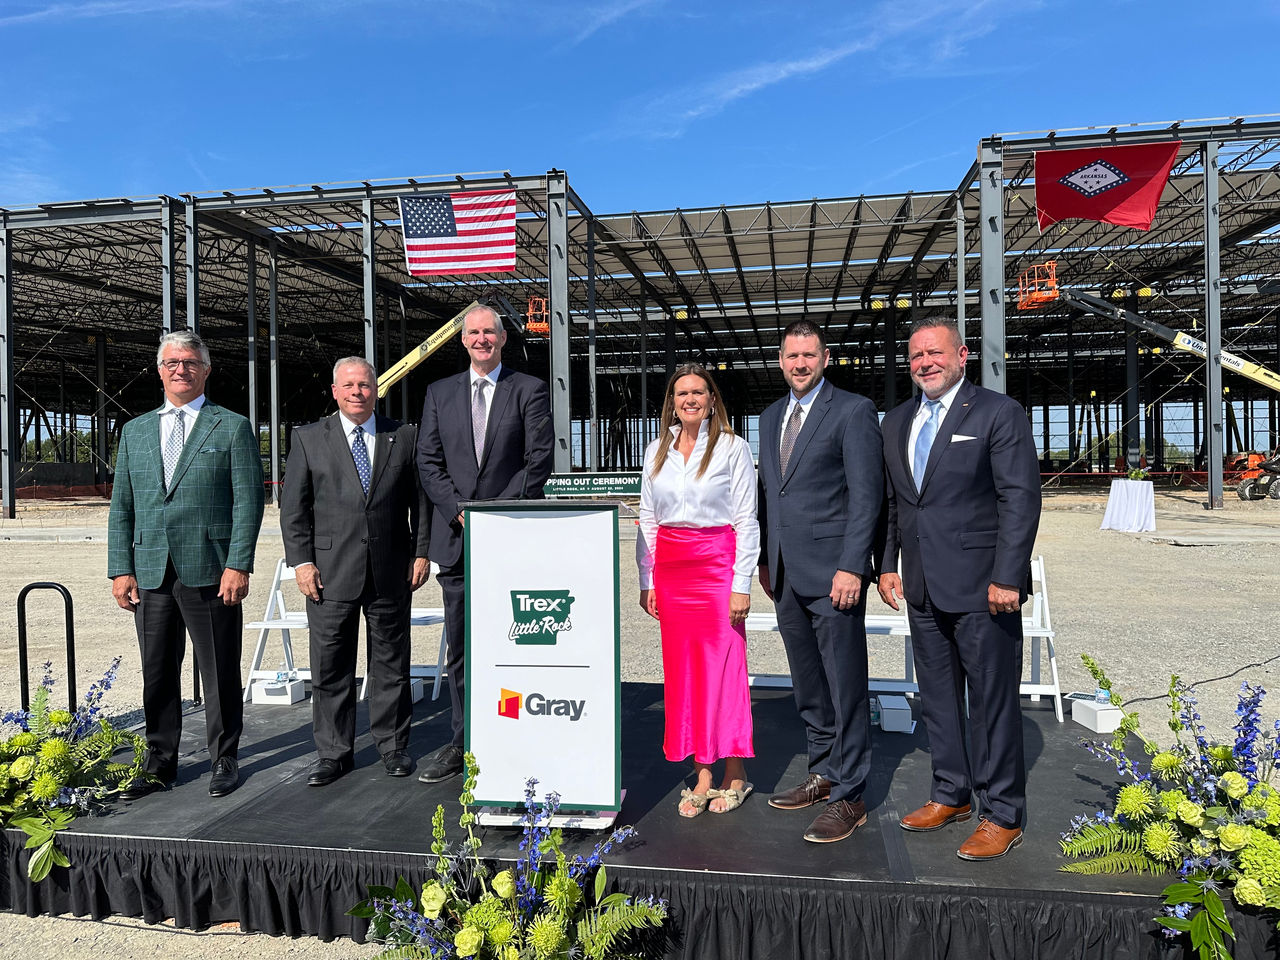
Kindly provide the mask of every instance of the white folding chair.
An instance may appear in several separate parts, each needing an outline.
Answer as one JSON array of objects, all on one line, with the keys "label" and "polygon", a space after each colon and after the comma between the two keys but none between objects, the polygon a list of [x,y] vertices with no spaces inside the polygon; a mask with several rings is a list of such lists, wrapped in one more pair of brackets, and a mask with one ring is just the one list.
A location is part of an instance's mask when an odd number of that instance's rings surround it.
[{"label": "white folding chair", "polygon": [[[1020,683],[1020,693],[1037,702],[1042,694],[1053,698],[1056,718],[1061,723],[1064,719],[1061,692],[1054,644],[1055,632],[1052,627],[1048,598],[1044,559],[1041,555],[1032,560],[1033,593],[1030,599],[1031,605],[1030,616],[1023,618],[1023,637],[1030,642],[1030,680]],[[1041,640],[1046,644],[1050,674],[1050,682],[1042,682],[1041,651]]]},{"label": "white folding chair", "polygon": [[294,663],[290,633],[295,630],[308,630],[305,610],[289,611],[285,602],[283,585],[295,581],[295,571],[281,558],[277,563],[271,586],[268,592],[267,606],[262,620],[245,623],[243,629],[260,631],[244,688],[244,702],[250,702],[254,680],[275,680],[278,671],[262,668],[268,637],[272,631],[279,631],[282,645],[283,669],[288,676],[296,674],[299,679],[310,680],[310,670],[306,668],[297,669]]}]

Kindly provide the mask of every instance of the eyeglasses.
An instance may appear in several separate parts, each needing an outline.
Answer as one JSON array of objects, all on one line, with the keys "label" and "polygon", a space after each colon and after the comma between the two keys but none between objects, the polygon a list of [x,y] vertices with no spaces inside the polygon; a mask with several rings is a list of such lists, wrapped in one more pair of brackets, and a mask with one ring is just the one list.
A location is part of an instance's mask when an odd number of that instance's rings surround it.
[{"label": "eyeglasses", "polygon": [[181,367],[190,370],[198,369],[206,365],[204,361],[199,359],[172,359],[161,362],[160,366],[170,373],[176,372]]}]

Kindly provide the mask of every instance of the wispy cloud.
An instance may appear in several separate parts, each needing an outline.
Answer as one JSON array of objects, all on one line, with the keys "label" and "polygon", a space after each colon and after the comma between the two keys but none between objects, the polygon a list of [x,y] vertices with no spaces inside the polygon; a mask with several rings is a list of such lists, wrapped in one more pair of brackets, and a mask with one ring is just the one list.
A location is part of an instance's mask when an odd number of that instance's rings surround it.
[{"label": "wispy cloud", "polygon": [[612,2],[578,12],[575,16],[580,25],[569,41],[569,45],[575,45],[583,42],[597,32],[633,12],[662,3],[665,0],[614,0]]},{"label": "wispy cloud", "polygon": [[[874,53],[892,43],[917,44],[927,50],[930,61],[953,60],[963,53],[965,41],[988,33],[997,27],[1001,8],[1012,7],[1008,0],[982,0],[976,3],[957,0],[902,0],[883,4],[871,11],[862,23],[839,32],[858,36],[819,49],[813,53],[789,59],[766,61],[731,70],[703,82],[684,86],[628,103],[622,112],[625,117],[610,136],[638,136],[653,139],[679,138],[694,122],[717,115],[731,105],[774,86],[821,73],[857,55]],[[963,14],[966,25],[957,31],[954,20]]]},{"label": "wispy cloud", "polygon": [[11,26],[21,24],[123,16],[131,16],[167,12],[184,12],[227,8],[234,5],[237,0],[87,0],[87,2],[68,2],[47,4],[34,7],[23,12],[0,15],[0,26]]}]

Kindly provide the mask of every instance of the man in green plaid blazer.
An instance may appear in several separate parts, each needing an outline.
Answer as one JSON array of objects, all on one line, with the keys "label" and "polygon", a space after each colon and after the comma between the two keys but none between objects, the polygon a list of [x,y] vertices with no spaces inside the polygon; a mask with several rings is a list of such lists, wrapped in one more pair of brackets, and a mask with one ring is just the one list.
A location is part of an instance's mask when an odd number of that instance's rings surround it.
[{"label": "man in green plaid blazer", "polygon": [[134,612],[142,660],[144,714],[149,748],[146,769],[152,779],[134,782],[121,794],[134,800],[176,780],[181,720],[180,674],[187,631],[206,689],[206,732],[212,767],[210,795],[224,797],[239,786],[237,755],[242,726],[242,689],[240,681],[242,610],[264,507],[261,457],[248,419],[205,400],[204,389],[211,366],[204,342],[191,331],[176,331],[162,337],[156,363],[166,396],[164,405],[125,424],[119,444],[108,530],[108,570],[114,598],[121,607]]}]

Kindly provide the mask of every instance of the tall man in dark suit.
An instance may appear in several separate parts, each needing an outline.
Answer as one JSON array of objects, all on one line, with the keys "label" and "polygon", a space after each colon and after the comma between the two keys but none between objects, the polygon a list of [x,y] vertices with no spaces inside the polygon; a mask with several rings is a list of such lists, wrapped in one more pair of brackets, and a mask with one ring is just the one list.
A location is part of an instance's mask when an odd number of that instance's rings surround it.
[{"label": "tall man in dark suit", "polygon": [[312,691],[313,733],[320,759],[307,780],[311,786],[326,786],[353,768],[356,697],[355,675],[360,615],[364,613],[367,631],[370,729],[388,775],[403,778],[413,771],[407,751],[412,712],[410,681],[410,634],[411,596],[428,578],[428,515],[415,461],[415,428],[375,414],[377,380],[373,366],[361,357],[346,357],[334,364],[332,390],[338,413],[293,431],[281,502],[281,526],[286,560],[295,570],[297,586],[307,600]]},{"label": "tall man in dark suit", "polygon": [[810,842],[833,842],[846,838],[867,819],[862,796],[870,765],[870,725],[864,587],[872,575],[871,553],[882,497],[881,438],[875,410],[869,399],[837,389],[823,378],[829,355],[820,327],[803,319],[785,328],[778,359],[790,392],[768,408],[760,418],[759,473],[759,518],[763,545],[759,571],[761,584],[774,603],[791,673],[796,704],[806,728],[809,775],[801,784],[770,797],[769,805],[789,811],[825,801],[824,808],[803,835]]},{"label": "tall man in dark suit", "polygon": [[[1018,686],[1022,667],[1021,607],[1030,584],[1030,559],[1039,520],[1041,500],[1037,456],[1028,417],[1012,398],[970,384],[962,375],[968,353],[954,321],[929,320],[915,326],[908,347],[911,377],[924,393],[887,413],[883,425],[887,486],[887,531],[879,581],[880,597],[895,609],[905,596],[921,693],[921,711],[932,749],[933,783],[929,802],[900,821],[906,831],[927,832],[971,818],[973,795],[982,802],[984,820],[957,852],[962,859],[983,860],[999,857],[1020,842],[1025,806],[1025,771]],[[966,682],[970,751],[964,745]]]},{"label": "tall man in dark suit", "polygon": [[440,568],[438,579],[444,599],[447,636],[447,676],[452,708],[452,738],[424,760],[420,781],[431,783],[451,777],[462,771],[465,715],[465,604],[462,501],[542,498],[542,488],[551,471],[553,437],[547,384],[502,366],[500,354],[507,338],[501,320],[492,308],[476,305],[463,318],[462,339],[471,361],[468,371],[430,384],[426,395],[418,441],[418,464],[424,489],[433,506],[430,549]]},{"label": "tall man in dark suit", "polygon": [[206,400],[203,392],[211,367],[208,350],[197,333],[177,330],[162,337],[156,359],[165,397],[164,405],[125,424],[118,449],[108,530],[108,573],[117,605],[134,612],[141,654],[149,779],[135,781],[121,793],[126,800],[138,799],[176,780],[181,720],[180,670],[185,652],[184,630],[190,634],[194,654],[206,687],[206,730],[212,769],[209,791],[216,798],[233,792],[239,784],[237,755],[242,726],[240,668],[243,600],[247,593],[264,506],[263,477],[258,443],[247,419]]}]

